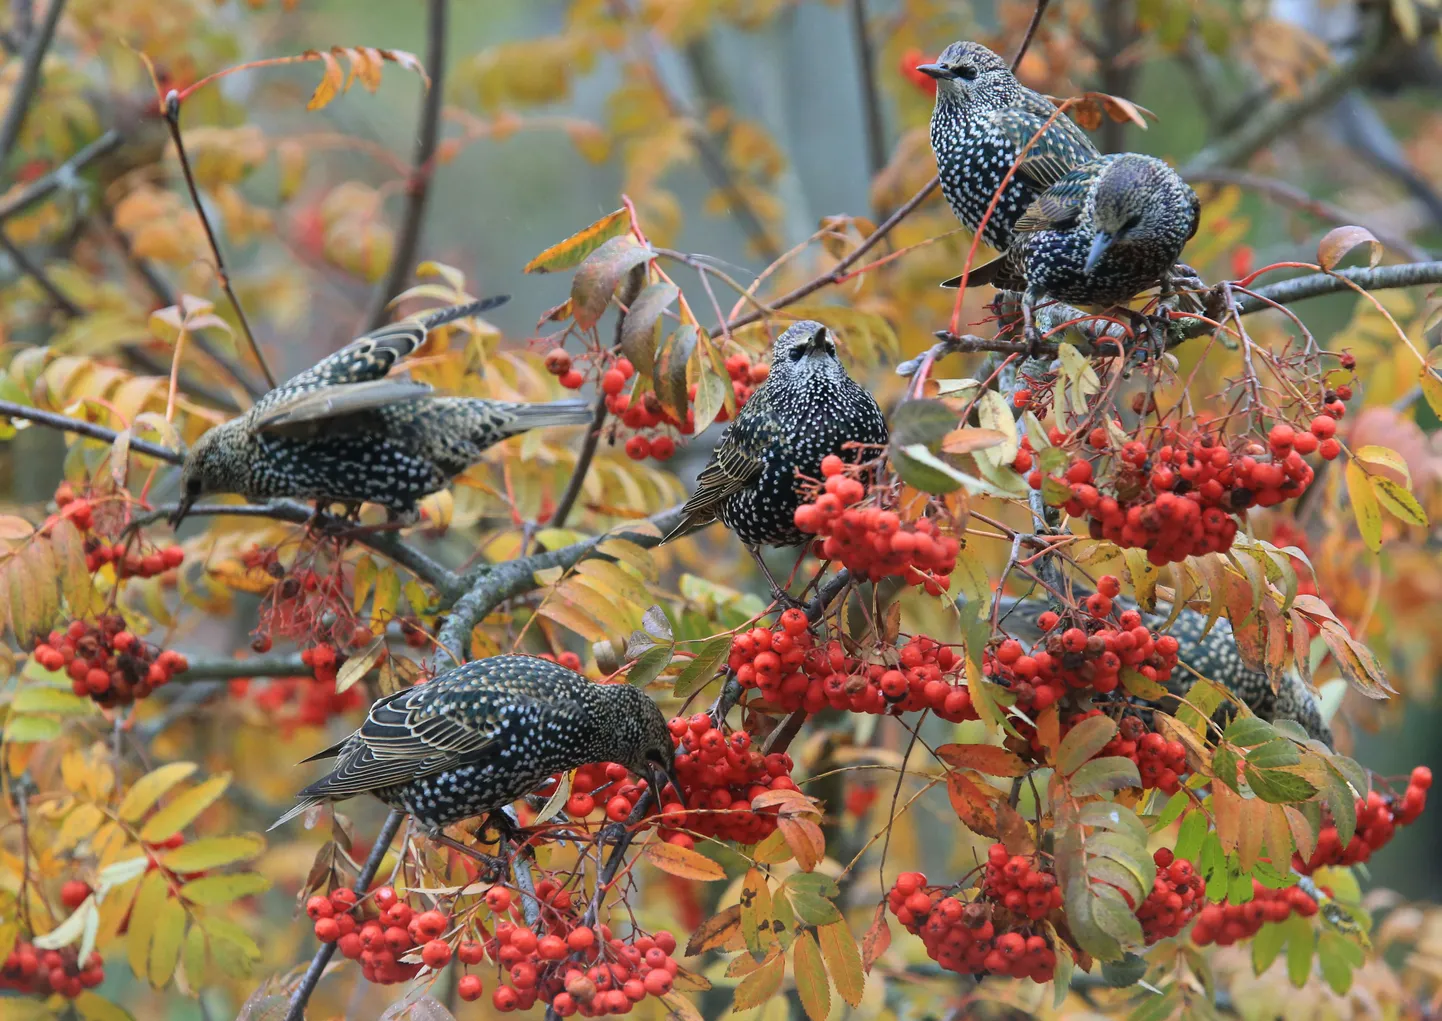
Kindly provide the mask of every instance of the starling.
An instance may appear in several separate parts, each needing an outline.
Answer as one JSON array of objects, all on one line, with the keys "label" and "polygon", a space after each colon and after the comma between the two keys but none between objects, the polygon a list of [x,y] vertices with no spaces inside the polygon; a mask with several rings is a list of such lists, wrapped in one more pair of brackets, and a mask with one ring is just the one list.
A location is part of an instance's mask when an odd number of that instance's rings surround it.
[{"label": "starling", "polygon": [[770,578],[757,552],[757,546],[797,546],[812,537],[796,528],[794,517],[802,498],[798,488],[801,477],[820,478],[822,458],[834,454],[854,462],[864,459],[866,447],[885,446],[890,435],[881,411],[872,395],[850,378],[837,356],[836,347],[829,329],[815,321],[799,321],[788,328],[774,341],[770,373],[722,434],[683,509],[683,519],[666,541],[719,519],[740,538]]},{"label": "starling", "polygon": [[616,762],[662,786],[674,776],[673,742],[664,717],[649,696],[631,684],[598,684],[549,660],[520,655],[501,655],[475,661],[374,702],[361,728],[337,744],[304,761],[335,757],[338,763],[329,774],[299,792],[300,803],[273,824],[272,829],[315,805],[368,793],[434,831],[460,820],[498,811],[557,774],[591,762]]},{"label": "starling", "polygon": [[[1188,669],[1174,671],[1169,686],[1172,695],[1183,696],[1198,675],[1219,683],[1260,718],[1268,722],[1287,719],[1298,724],[1311,737],[1333,747],[1333,734],[1323,717],[1317,694],[1293,671],[1286,672],[1279,690],[1275,690],[1265,673],[1247,668],[1238,650],[1231,623],[1220,617],[1204,636],[1208,616],[1184,606],[1166,632],[1179,642],[1178,661]],[[1002,629],[1022,639],[1037,640],[1042,633],[1036,622],[1040,613],[1053,608],[1047,600],[1003,597]],[[1142,614],[1145,625],[1160,631],[1171,608],[1159,605],[1157,614]],[[1129,601],[1116,601],[1120,608],[1131,608]]]},{"label": "starling", "polygon": [[197,442],[183,463],[181,500],[171,523],[177,523],[201,494],[232,491],[253,499],[293,498],[317,501],[318,509],[339,502],[354,510],[364,501],[384,505],[393,521],[413,518],[417,500],[446,486],[452,478],[476,462],[490,445],[531,428],[589,423],[593,412],[582,399],[533,404],[431,395],[431,387],[405,376],[389,377],[391,367],[422,345],[430,329],[497,306],[507,299],[494,298],[438,310],[376,329],[267,393],[244,415],[209,430]]},{"label": "starling", "polygon": [[1175,265],[1185,244],[1197,231],[1201,204],[1193,190],[1164,161],[1137,153],[1104,156],[1073,170],[1041,194],[1015,225],[1010,261],[1019,262],[1030,303],[1050,298],[1074,305],[1112,306],[1122,304],[1141,291],[1161,283]]},{"label": "starling", "polygon": [[1044,96],[1021,85],[1003,58],[978,43],[966,41],[949,44],[936,61],[916,68],[939,82],[931,124],[931,137],[943,193],[958,220],[975,232],[1008,171],[1017,165],[982,233],[982,240],[1001,253],[1009,250],[1014,223],[1041,192],[1057,182],[1073,168],[1096,158],[1097,150],[1078,127]]}]

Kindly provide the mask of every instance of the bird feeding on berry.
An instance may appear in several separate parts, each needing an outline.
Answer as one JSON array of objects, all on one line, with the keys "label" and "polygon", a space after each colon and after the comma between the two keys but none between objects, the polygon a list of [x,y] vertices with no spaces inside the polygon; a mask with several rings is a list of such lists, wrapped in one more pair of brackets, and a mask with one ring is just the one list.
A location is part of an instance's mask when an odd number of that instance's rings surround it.
[{"label": "bird feeding on berry", "polygon": [[431,329],[493,308],[507,300],[501,296],[438,310],[374,330],[267,393],[244,415],[208,430],[188,453],[182,468],[180,502],[170,522],[177,525],[197,499],[206,493],[235,492],[251,499],[293,498],[316,501],[319,507],[341,502],[353,510],[365,501],[384,505],[393,521],[414,517],[417,500],[443,488],[497,442],[533,428],[587,423],[593,414],[583,399],[531,404],[432,395],[431,386],[388,372],[421,345]]},{"label": "bird feeding on berry", "polygon": [[782,591],[760,558],[759,545],[786,547],[804,544],[812,537],[795,526],[795,513],[803,498],[799,488],[805,479],[820,478],[822,459],[833,454],[856,463],[888,442],[889,431],[879,406],[871,394],[850,378],[838,357],[834,337],[824,324],[808,320],[795,323],[774,340],[770,372],[722,434],[683,509],[682,521],[666,536],[667,541],[719,519],[742,540],[778,592]]},{"label": "bird feeding on berry", "polygon": [[674,775],[674,747],[666,721],[650,697],[630,684],[601,684],[538,656],[502,655],[472,662],[374,702],[360,730],[304,761],[336,758],[333,771],[299,792],[300,803],[275,822],[272,829],[315,805],[368,794],[413,816],[422,826],[435,830],[460,820],[500,810],[556,774],[596,761],[616,762],[662,787]]}]

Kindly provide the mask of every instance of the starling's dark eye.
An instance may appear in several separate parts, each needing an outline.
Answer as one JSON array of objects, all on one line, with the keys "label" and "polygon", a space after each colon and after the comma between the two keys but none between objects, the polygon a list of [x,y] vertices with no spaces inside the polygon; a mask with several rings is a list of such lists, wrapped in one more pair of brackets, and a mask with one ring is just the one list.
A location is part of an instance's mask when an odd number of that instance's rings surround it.
[{"label": "starling's dark eye", "polygon": [[797,344],[790,350],[789,355],[790,361],[797,362],[804,358],[806,354],[806,349],[802,344]]},{"label": "starling's dark eye", "polygon": [[970,81],[976,79],[978,75],[978,71],[975,67],[968,65],[956,65],[953,69],[959,78]]}]

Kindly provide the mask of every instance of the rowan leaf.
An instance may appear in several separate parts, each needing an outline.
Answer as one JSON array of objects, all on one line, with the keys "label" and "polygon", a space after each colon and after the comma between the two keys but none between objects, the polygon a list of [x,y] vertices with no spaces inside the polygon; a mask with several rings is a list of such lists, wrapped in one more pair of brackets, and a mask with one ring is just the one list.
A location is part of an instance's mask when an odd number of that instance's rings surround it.
[{"label": "rowan leaf", "polygon": [[584,329],[591,329],[604,313],[617,287],[629,272],[652,258],[655,254],[649,247],[639,243],[629,234],[620,234],[604,241],[582,261],[576,271],[571,288],[572,314],[578,326]]},{"label": "rowan leaf", "polygon": [[1017,777],[1025,775],[1030,769],[1015,753],[999,746],[987,744],[947,744],[937,747],[936,754],[944,761],[955,768],[969,768],[988,775],[1003,777]]},{"label": "rowan leaf", "polygon": [[1395,517],[1407,524],[1424,528],[1429,525],[1429,519],[1425,510],[1415,496],[1403,485],[1390,478],[1378,475],[1370,475],[1367,480],[1378,503]]},{"label": "rowan leaf", "polygon": [[1317,253],[1318,263],[1324,271],[1330,272],[1340,263],[1351,250],[1360,245],[1365,244],[1369,246],[1369,267],[1375,267],[1383,255],[1383,245],[1367,228],[1353,225],[1344,225],[1331,229],[1319,242]]},{"label": "rowan leaf", "polygon": [[744,942],[752,958],[757,961],[761,961],[776,942],[776,935],[773,928],[773,898],[765,873],[754,867],[749,869],[743,881],[740,897],[740,923]]},{"label": "rowan leaf", "polygon": [[177,784],[195,772],[197,764],[189,762],[175,762],[160,766],[138,779],[126,794],[117,810],[118,817],[128,823],[137,823],[156,802],[161,797]]},{"label": "rowan leaf", "polygon": [[1056,756],[1056,768],[1062,775],[1069,775],[1090,759],[1114,737],[1117,731],[1117,723],[1106,715],[1084,718],[1062,737]]},{"label": "rowan leaf", "polygon": [[1350,501],[1360,534],[1366,546],[1374,553],[1380,552],[1382,541],[1380,512],[1376,496],[1369,483],[1370,476],[1354,461],[1349,461],[1344,472]]},{"label": "rowan leaf", "polygon": [[948,796],[959,819],[976,834],[995,838],[997,834],[997,823],[994,804],[1001,799],[998,793],[973,780],[961,771],[951,770],[946,775]]},{"label": "rowan leaf", "polygon": [[702,688],[714,678],[719,667],[728,657],[732,640],[729,634],[721,634],[706,641],[677,676],[672,696],[683,700]]},{"label": "rowan leaf", "polygon": [[165,867],[177,873],[191,873],[209,870],[254,858],[263,853],[266,847],[265,838],[258,834],[244,834],[200,839],[165,852],[161,860]]},{"label": "rowan leaf", "polygon": [[687,379],[687,367],[695,350],[699,334],[694,323],[686,322],[679,325],[664,341],[658,353],[654,375],[655,393],[661,402],[679,421],[684,421],[689,402]]},{"label": "rowan leaf", "polygon": [[180,889],[180,895],[192,904],[207,906],[226,904],[244,897],[264,892],[270,888],[270,879],[257,873],[246,872],[242,873],[208,876],[186,882]]},{"label": "rowan leaf", "polygon": [[763,1005],[779,992],[784,975],[785,956],[778,950],[772,952],[771,957],[738,984],[733,995],[733,1010],[742,1010]]},{"label": "rowan leaf", "polygon": [[139,836],[142,842],[149,844],[161,843],[191,824],[197,817],[222,796],[231,781],[230,773],[211,778],[182,793],[148,819],[141,828]]},{"label": "rowan leaf", "polygon": [[820,949],[810,931],[802,931],[794,942],[792,950],[793,976],[798,996],[809,1021],[825,1021],[830,1009],[830,991],[826,968]]},{"label": "rowan leaf", "polygon": [[853,1007],[859,1007],[864,994],[865,974],[861,957],[857,944],[846,922],[843,920],[818,927],[817,934],[820,946],[831,980],[842,999]]},{"label": "rowan leaf", "polygon": [[863,969],[868,975],[877,960],[889,948],[891,941],[889,922],[886,916],[886,905],[884,901],[876,906],[873,921],[864,935],[861,944]]},{"label": "rowan leaf", "polygon": [[348,657],[336,674],[335,689],[336,695],[345,692],[363,678],[372,668],[386,651],[386,640],[384,634],[376,636],[360,651]]},{"label": "rowan leaf", "polygon": [[[631,230],[632,222],[629,210],[623,207],[611,213],[564,240],[549,247],[532,259],[523,269],[523,273],[545,273],[563,271],[576,267],[605,242]],[[640,363],[634,363],[639,370]]]},{"label": "rowan leaf", "polygon": [[741,906],[737,904],[724,909],[697,928],[688,941],[684,952],[685,956],[695,956],[712,949],[735,949],[745,944],[741,929]]},{"label": "rowan leaf", "polygon": [[646,845],[644,854],[651,863],[663,871],[681,878],[703,881],[712,881],[725,879],[725,869],[713,860],[692,849],[658,841],[652,841]]},{"label": "rowan leaf", "polygon": [[150,951],[147,974],[150,984],[158,989],[169,983],[175,971],[186,928],[186,910],[178,899],[169,897],[159,904]]}]

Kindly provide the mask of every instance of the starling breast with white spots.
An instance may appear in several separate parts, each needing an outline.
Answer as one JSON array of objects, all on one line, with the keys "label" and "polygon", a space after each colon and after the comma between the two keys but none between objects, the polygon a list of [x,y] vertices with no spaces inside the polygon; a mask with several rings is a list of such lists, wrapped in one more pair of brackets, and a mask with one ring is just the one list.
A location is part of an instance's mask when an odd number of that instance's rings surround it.
[{"label": "starling breast with white spots", "polygon": [[314,805],[368,794],[413,816],[422,827],[433,828],[498,810],[530,792],[554,774],[599,761],[618,762],[642,777],[673,769],[673,743],[661,712],[646,693],[629,684],[598,684],[549,660],[519,655],[502,655],[472,662],[375,702],[359,731],[306,761],[335,757],[334,770],[299,793],[300,803],[273,824],[277,826]]},{"label": "starling breast with white spots", "polygon": [[797,488],[802,476],[818,480],[822,458],[833,454],[854,462],[875,456],[890,436],[883,414],[872,395],[851,379],[837,357],[835,343],[826,327],[815,320],[794,323],[774,341],[770,372],[723,433],[683,510],[683,519],[667,540],[719,519],[748,546],[795,546],[811,537],[797,529],[793,520],[801,499]]}]

